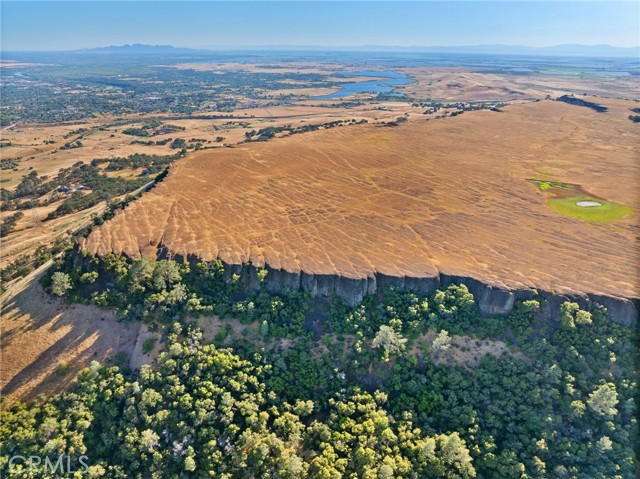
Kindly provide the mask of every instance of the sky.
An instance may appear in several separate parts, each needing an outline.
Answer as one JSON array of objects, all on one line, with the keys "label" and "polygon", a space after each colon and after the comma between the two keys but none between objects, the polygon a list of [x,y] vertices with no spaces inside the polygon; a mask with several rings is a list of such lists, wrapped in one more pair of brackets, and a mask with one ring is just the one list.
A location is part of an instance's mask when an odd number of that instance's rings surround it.
[{"label": "sky", "polygon": [[373,45],[388,46],[451,46],[497,44],[544,46],[563,44],[605,44],[624,47],[640,45],[640,2],[580,2],[504,1],[492,2],[420,1],[416,2],[388,1],[321,2],[305,1],[272,2],[268,1],[196,2],[157,1],[137,2],[95,1],[73,2],[46,1],[42,2],[4,1],[0,3],[1,23],[0,46],[3,51],[30,50],[66,50],[132,43],[156,44],[190,47],[315,46],[340,47]]}]

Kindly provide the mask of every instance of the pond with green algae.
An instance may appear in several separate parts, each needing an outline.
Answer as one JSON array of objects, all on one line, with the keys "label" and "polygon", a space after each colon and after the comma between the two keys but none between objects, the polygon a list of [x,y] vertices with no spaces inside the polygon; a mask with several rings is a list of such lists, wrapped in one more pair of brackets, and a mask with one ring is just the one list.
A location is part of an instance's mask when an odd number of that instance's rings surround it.
[{"label": "pond with green algae", "polygon": [[547,198],[546,204],[555,212],[568,217],[584,221],[595,222],[607,222],[619,219],[630,214],[634,211],[632,207],[600,198],[593,195],[584,190],[580,185],[575,184],[536,179],[530,179],[529,182],[533,183]]}]

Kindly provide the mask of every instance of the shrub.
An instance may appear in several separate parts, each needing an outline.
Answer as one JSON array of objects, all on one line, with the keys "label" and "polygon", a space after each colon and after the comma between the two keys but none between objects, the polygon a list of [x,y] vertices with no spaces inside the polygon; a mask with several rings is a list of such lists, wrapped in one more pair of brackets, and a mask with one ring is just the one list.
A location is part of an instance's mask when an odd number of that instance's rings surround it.
[{"label": "shrub", "polygon": [[143,343],[142,350],[144,354],[147,354],[152,351],[156,343],[157,339],[155,338],[147,338]]}]

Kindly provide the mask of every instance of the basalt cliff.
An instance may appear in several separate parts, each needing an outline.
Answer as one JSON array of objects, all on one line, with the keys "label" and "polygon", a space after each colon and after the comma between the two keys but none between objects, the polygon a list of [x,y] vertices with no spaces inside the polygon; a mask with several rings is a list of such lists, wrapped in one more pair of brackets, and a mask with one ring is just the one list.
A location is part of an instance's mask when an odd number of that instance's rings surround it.
[{"label": "basalt cliff", "polygon": [[[499,112],[479,111],[440,120],[411,120],[393,128],[373,125],[349,126],[234,147],[195,152],[173,164],[167,177],[81,241],[83,251],[102,256],[112,252],[133,258],[166,256],[210,261],[221,259],[230,271],[242,270],[250,286],[257,287],[254,268],[269,268],[266,285],[269,290],[303,289],[316,296],[333,292],[352,304],[388,285],[425,293],[453,282],[466,283],[486,314],[509,312],[515,300],[529,298],[535,288],[546,300],[547,315],[554,317],[563,298],[575,299],[588,308],[600,304],[608,308],[614,321],[630,325],[636,323],[637,309],[633,299],[639,297],[638,194],[633,179],[640,175],[638,127],[628,120],[631,101],[598,99],[608,110],[599,113],[588,108],[550,101],[508,106]],[[544,177],[609,204],[623,205],[631,213],[608,220],[606,214],[591,221],[553,208],[550,195],[541,188]]]}]

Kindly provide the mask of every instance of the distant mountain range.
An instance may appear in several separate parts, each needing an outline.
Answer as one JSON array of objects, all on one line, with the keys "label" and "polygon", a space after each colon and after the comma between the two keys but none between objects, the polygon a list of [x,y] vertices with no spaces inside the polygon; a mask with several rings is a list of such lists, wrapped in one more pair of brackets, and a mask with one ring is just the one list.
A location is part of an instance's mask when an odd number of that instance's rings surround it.
[{"label": "distant mountain range", "polygon": [[604,44],[596,45],[582,45],[572,44],[543,47],[535,47],[499,44],[495,45],[455,46],[412,46],[408,47],[372,45],[335,47],[319,46],[301,46],[211,47],[204,49],[180,48],[169,45],[126,44],[126,45],[77,50],[74,52],[81,53],[140,54],[206,54],[215,51],[246,50],[299,50],[356,51],[388,51],[474,54],[527,55],[562,56],[609,57],[637,57],[640,61],[640,47],[616,47]]},{"label": "distant mountain range", "polygon": [[110,46],[86,49],[76,50],[73,52],[82,53],[104,53],[127,54],[188,54],[211,53],[211,50],[204,49],[182,48],[176,47],[169,45],[150,45],[135,43],[137,44],[128,44],[117,46]]}]

